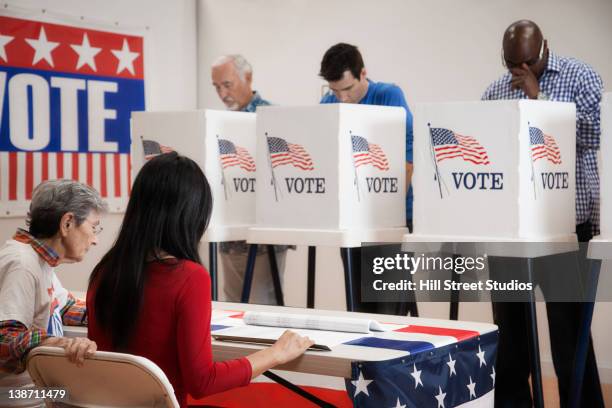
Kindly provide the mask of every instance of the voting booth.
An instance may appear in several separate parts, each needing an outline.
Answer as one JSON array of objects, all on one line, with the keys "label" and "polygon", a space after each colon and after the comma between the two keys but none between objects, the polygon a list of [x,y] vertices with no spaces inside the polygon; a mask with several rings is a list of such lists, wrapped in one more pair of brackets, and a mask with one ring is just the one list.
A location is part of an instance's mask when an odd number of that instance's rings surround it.
[{"label": "voting booth", "polygon": [[612,164],[610,161],[612,158],[612,142],[610,139],[612,136],[612,93],[604,93],[602,97],[600,116],[601,120],[600,152],[598,158],[600,181],[600,235],[594,237],[589,243],[589,258],[602,260],[611,258],[612,232]]},{"label": "voting booth", "polygon": [[523,100],[422,104],[416,106],[414,128],[414,233],[404,240],[475,241],[506,240],[529,241],[575,241],[575,105],[570,103]]},{"label": "voting booth", "polygon": [[601,104],[601,137],[599,162],[600,168],[600,221],[601,239],[612,240],[612,139],[612,101],[612,93],[604,93]]},{"label": "voting booth", "polygon": [[194,160],[204,172],[211,187],[214,203],[210,223],[204,237],[207,241],[216,242],[246,239],[247,228],[255,222],[255,177],[257,166],[256,162],[255,113],[216,111],[211,109],[185,112],[134,112],[132,119],[132,146],[133,180],[145,162],[158,154],[175,151]]},{"label": "voting booth", "polygon": [[268,106],[259,108],[257,114],[257,151],[256,226],[250,229],[248,241],[261,243],[354,246],[360,246],[362,241],[390,240],[398,241],[405,232],[405,152],[406,114],[403,108],[347,104],[331,104],[303,107],[290,107]]}]

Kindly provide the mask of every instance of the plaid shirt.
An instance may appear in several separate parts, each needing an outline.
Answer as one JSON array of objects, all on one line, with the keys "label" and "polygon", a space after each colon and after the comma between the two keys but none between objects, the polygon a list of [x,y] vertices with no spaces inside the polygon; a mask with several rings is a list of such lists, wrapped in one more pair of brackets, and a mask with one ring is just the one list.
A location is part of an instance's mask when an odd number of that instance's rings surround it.
[{"label": "plaid shirt", "polygon": [[31,245],[32,247],[37,253],[49,266],[54,267],[58,266],[59,259],[59,255],[50,247],[46,245],[41,241],[32,236],[29,232],[23,229],[19,228],[13,237],[14,241],[15,240],[22,243]]},{"label": "plaid shirt", "polygon": [[[540,91],[553,101],[574,102],[576,106],[577,121],[576,126],[576,225],[589,221],[592,223],[593,235],[599,234],[599,179],[597,161],[597,154],[600,144],[600,103],[603,90],[603,84],[599,75],[588,65],[576,59],[558,56],[550,52],[546,69],[539,79]],[[511,90],[511,74],[508,72],[499,79],[490,85],[482,96],[482,100],[517,99],[526,99],[527,95],[520,89]]]},{"label": "plaid shirt", "polygon": [[[25,357],[30,349],[38,345],[49,336],[46,330],[34,328],[30,329],[20,322],[15,320],[0,321],[0,371],[7,372],[22,372],[25,368]],[[69,292],[67,303],[61,308],[62,321],[64,325],[87,325],[86,305],[84,301],[77,299]],[[53,249],[34,237],[23,229],[18,229],[13,239],[22,243],[29,244],[46,263],[53,267],[57,266],[59,257]]]}]

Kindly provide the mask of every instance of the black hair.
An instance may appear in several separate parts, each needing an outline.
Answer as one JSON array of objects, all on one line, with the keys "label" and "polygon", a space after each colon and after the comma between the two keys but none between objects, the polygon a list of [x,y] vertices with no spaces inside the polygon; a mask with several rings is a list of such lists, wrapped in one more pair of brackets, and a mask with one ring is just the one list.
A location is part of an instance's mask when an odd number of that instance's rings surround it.
[{"label": "black hair", "polygon": [[346,43],[338,43],[327,50],[323,57],[319,75],[327,81],[331,82],[340,80],[342,77],[345,71],[349,70],[356,79],[359,79],[364,65],[363,59],[357,47]]},{"label": "black hair", "polygon": [[146,263],[153,259],[158,259],[159,251],[164,251],[178,259],[201,263],[198,251],[198,246],[208,224],[212,208],[212,194],[208,181],[200,168],[194,161],[175,152],[158,155],[146,163],[136,177],[121,227],[116,242],[97,265],[90,278],[89,288],[95,287],[94,305],[96,318],[100,327],[110,332],[114,349],[120,351],[127,348],[141,309],[146,280]]}]

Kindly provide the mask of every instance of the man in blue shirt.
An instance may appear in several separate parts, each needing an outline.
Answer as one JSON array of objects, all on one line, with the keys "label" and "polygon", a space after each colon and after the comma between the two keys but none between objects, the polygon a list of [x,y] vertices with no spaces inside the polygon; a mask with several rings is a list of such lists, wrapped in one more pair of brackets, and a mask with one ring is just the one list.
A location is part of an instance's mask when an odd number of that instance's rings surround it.
[{"label": "man in blue shirt", "polygon": [[[327,50],[323,57],[319,75],[328,82],[330,90],[321,100],[321,104],[334,103],[350,103],[371,105],[404,107],[406,114],[406,181],[408,193],[406,199],[406,224],[412,230],[412,191],[410,184],[413,167],[413,119],[402,90],[395,84],[371,81],[368,77],[361,54],[356,46],[344,43],[338,43]],[[362,303],[359,290],[354,290],[354,296],[355,311],[394,314],[406,314],[405,304],[386,302],[388,303]],[[355,248],[352,253],[352,260],[354,277],[353,282],[361,283],[361,248]],[[345,254],[341,253],[346,268]],[[416,312],[416,307],[412,310]]]},{"label": "man in blue shirt", "polygon": [[[599,75],[588,65],[576,59],[559,56],[551,52],[538,26],[531,21],[521,20],[510,25],[505,32],[503,40],[503,64],[509,71],[488,87],[483,95],[482,100],[519,99],[532,99],[575,102],[577,119],[576,135],[576,232],[579,241],[587,243],[599,230],[599,179],[597,165],[597,154],[600,138],[600,103],[603,85]],[[525,331],[526,309],[523,303],[493,302],[494,320],[500,330],[495,398],[496,406],[521,407],[530,407],[532,402],[529,383],[528,340]],[[561,406],[567,406],[571,375],[582,303],[560,302],[546,302],[553,361],[558,380]],[[567,275],[561,275],[560,262],[553,257],[536,258],[536,272],[541,272],[540,285],[545,296],[563,283],[572,284],[571,278],[578,276],[575,269]],[[592,341],[589,347],[586,370],[584,375],[581,407],[604,407]],[[489,268],[492,276],[512,275],[521,271],[516,259],[501,259],[489,258]],[[575,264],[575,259],[569,259],[568,264]]]},{"label": "man in blue shirt", "polygon": [[[320,76],[328,82],[330,90],[321,100],[321,104],[334,103],[353,103],[358,104],[403,107],[406,111],[406,180],[408,187],[412,176],[413,148],[413,119],[402,90],[395,84],[371,81],[368,77],[361,54],[356,46],[344,43],[340,43],[331,47],[325,54],[321,63]],[[412,229],[412,191],[410,187],[406,199],[406,217],[407,225]]]}]

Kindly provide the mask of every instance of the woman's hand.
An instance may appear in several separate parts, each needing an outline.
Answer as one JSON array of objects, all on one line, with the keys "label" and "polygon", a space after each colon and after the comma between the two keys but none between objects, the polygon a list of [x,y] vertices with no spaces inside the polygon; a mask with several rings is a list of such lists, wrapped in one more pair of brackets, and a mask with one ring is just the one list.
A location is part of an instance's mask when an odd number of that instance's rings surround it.
[{"label": "woman's hand", "polygon": [[310,347],[314,344],[314,341],[307,337],[298,334],[287,329],[276,342],[272,345],[271,349],[274,351],[276,360],[278,365],[286,363],[300,356]]},{"label": "woman's hand", "polygon": [[73,338],[63,337],[49,337],[41,342],[40,346],[48,346],[64,348],[66,356],[67,356],[70,362],[75,363],[78,367],[82,366],[86,357],[91,357],[97,349],[97,344],[89,339],[80,337]]},{"label": "woman's hand", "polygon": [[314,344],[314,341],[307,337],[302,336],[287,329],[278,340],[270,347],[247,356],[252,368],[252,378],[259,376],[264,372],[278,365],[284,364],[302,355],[308,348]]}]

